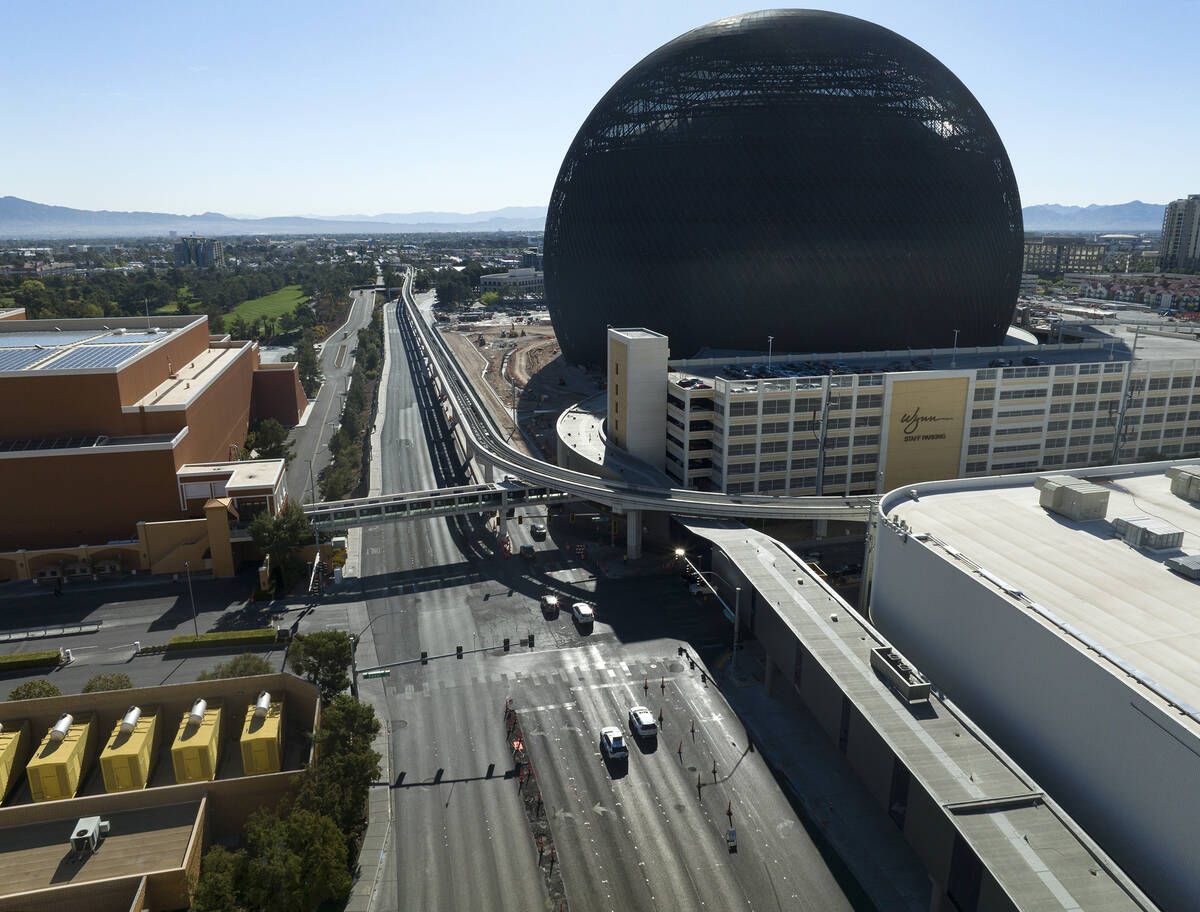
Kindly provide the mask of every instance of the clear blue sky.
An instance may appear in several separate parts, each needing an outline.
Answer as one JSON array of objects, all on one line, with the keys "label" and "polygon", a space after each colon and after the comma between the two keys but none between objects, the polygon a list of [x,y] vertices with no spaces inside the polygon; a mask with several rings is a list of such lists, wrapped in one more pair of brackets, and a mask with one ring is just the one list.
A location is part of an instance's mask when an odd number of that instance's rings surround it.
[{"label": "clear blue sky", "polygon": [[[588,112],[615,80],[649,52],[690,28],[745,9],[724,0],[637,0],[432,3],[427,0],[258,0],[155,3],[72,1],[56,4],[8,3],[0,68],[6,136],[0,142],[0,194],[73,207],[264,215],[478,210],[547,203],[564,152]],[[1014,164],[1023,203],[1161,202],[1200,190],[1200,132],[1191,49],[1200,30],[1200,4],[1194,0],[1131,2],[848,0],[827,7],[876,22],[911,39],[944,62],[978,98],[996,125]]]}]

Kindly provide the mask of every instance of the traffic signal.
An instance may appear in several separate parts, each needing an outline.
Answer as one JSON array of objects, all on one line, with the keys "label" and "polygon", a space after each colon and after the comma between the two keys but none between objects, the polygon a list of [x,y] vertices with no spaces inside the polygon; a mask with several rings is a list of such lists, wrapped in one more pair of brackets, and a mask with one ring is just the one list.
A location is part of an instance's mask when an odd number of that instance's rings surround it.
[{"label": "traffic signal", "polygon": [[528,644],[529,648],[533,648],[535,643],[535,635],[531,632],[528,636]]},{"label": "traffic signal", "polygon": [[574,523],[575,519],[575,515],[572,511],[570,514],[569,512],[569,521],[570,523]]},{"label": "traffic signal", "polygon": [[462,660],[463,656],[463,647],[459,644],[456,648],[456,659]]},{"label": "traffic signal", "polygon": [[518,525],[523,524],[523,515],[519,515],[517,519]]},{"label": "traffic signal", "polygon": [[428,655],[427,651],[422,651],[420,655],[420,661],[421,665],[428,665]]},{"label": "traffic signal", "polygon": [[503,651],[506,652],[510,651],[510,638],[506,636],[503,640]]}]

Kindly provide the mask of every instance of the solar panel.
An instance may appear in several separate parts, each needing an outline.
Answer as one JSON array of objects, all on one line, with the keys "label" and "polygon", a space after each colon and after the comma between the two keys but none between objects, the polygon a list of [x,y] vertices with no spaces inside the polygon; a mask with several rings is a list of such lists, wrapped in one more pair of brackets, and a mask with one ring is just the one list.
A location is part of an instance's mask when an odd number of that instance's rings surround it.
[{"label": "solar panel", "polygon": [[97,345],[81,346],[46,364],[39,366],[39,370],[83,369],[114,367],[137,355],[145,346],[136,344],[123,344],[121,345]]},{"label": "solar panel", "polygon": [[146,343],[158,341],[168,334],[161,332],[143,332],[110,333],[87,340],[86,344],[113,344],[118,342],[125,343],[135,342]]},{"label": "solar panel", "polygon": [[74,344],[97,336],[100,331],[96,330],[88,331],[58,332],[31,332],[17,331],[0,333],[0,348],[18,348],[38,346],[64,346]]},{"label": "solar panel", "polygon": [[41,358],[50,356],[53,352],[42,349],[30,349],[0,348],[0,371],[15,371],[20,370]]}]

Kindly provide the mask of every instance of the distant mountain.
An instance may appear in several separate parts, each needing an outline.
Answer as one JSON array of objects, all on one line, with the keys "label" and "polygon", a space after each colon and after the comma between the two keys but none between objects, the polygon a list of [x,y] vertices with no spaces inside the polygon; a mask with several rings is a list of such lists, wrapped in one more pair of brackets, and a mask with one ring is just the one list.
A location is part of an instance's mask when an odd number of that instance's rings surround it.
[{"label": "distant mountain", "polygon": [[1161,229],[1165,205],[1150,204],[1135,200],[1124,204],[1110,205],[1067,206],[1054,204],[1028,206],[1023,209],[1025,231],[1055,231],[1082,232],[1105,231],[1156,231]]},{"label": "distant mountain", "polygon": [[170,233],[221,236],[252,234],[284,235],[291,234],[375,234],[468,231],[543,231],[545,222],[546,207],[510,207],[494,211],[465,214],[438,212],[365,216],[312,217],[290,216],[253,219],[231,218],[220,213],[210,212],[192,216],[164,213],[83,210],[37,203],[10,196],[0,197],[0,238],[65,238],[156,236]]}]

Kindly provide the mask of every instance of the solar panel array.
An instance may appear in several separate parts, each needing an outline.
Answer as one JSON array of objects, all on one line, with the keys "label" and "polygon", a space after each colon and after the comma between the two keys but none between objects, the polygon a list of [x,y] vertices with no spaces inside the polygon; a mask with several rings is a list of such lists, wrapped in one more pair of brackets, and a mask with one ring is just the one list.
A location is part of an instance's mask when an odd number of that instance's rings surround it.
[{"label": "solar panel array", "polygon": [[164,337],[165,333],[161,332],[142,332],[111,333],[87,340],[87,344],[106,344],[134,342],[147,343],[157,341]]},{"label": "solar panel array", "polygon": [[146,346],[139,344],[122,344],[118,345],[87,345],[69,351],[64,355],[45,364],[39,365],[38,370],[82,369],[115,367],[136,356]]},{"label": "solar panel array", "polygon": [[0,348],[0,371],[15,371],[20,370],[40,359],[51,356],[54,352],[44,349]]},{"label": "solar panel array", "polygon": [[40,346],[51,347],[58,347],[75,344],[79,342],[95,338],[103,342],[104,334],[98,330],[88,330],[86,331],[58,332],[26,332],[20,331],[0,333],[0,349],[11,348],[23,348]]}]

